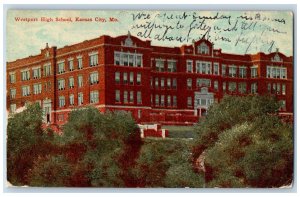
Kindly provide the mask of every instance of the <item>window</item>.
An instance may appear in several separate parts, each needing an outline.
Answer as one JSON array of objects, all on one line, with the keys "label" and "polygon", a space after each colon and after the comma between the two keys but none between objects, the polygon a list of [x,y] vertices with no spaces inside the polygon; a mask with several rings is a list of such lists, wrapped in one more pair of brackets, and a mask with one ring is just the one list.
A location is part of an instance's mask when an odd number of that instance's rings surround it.
[{"label": "window", "polygon": [[132,67],[134,66],[134,55],[133,54],[129,54],[128,56],[129,60],[129,66]]},{"label": "window", "polygon": [[140,91],[138,91],[137,94],[137,104],[142,104],[142,96]]},{"label": "window", "polygon": [[63,62],[58,62],[58,73],[60,74],[65,72],[65,63]]},{"label": "window", "polygon": [[82,57],[78,57],[77,62],[78,60],[78,69],[82,69],[83,67]]},{"label": "window", "polygon": [[51,91],[51,82],[49,81],[43,84],[45,84],[44,88],[45,86],[45,91]]},{"label": "window", "polygon": [[229,82],[228,84],[228,88],[229,92],[234,93],[232,92],[236,92],[237,85],[236,82]]},{"label": "window", "polygon": [[83,87],[83,76],[79,75],[78,78],[78,87]]},{"label": "window", "polygon": [[206,74],[211,74],[211,64],[210,62],[198,61],[196,63],[196,71],[197,73]]},{"label": "window", "polygon": [[137,85],[141,85],[141,73],[137,73],[137,77],[136,81]]},{"label": "window", "polygon": [[74,105],[74,94],[70,94],[69,99],[69,101],[70,105]]},{"label": "window", "polygon": [[285,112],[286,108],[286,101],[285,100],[281,100],[279,101],[281,105],[281,110],[284,110]]},{"label": "window", "polygon": [[218,91],[218,81],[214,81],[214,90],[217,91]]},{"label": "window", "polygon": [[116,65],[120,65],[120,53],[119,52],[115,52],[114,55],[114,64]]},{"label": "window", "polygon": [[237,75],[237,71],[236,73],[237,69],[236,66],[232,65],[233,66],[229,66],[229,77],[236,77]]},{"label": "window", "polygon": [[272,93],[274,93],[275,95],[276,91],[276,83],[273,83],[272,89]]},{"label": "window", "polygon": [[165,85],[165,81],[164,78],[161,78],[161,89],[164,89]]},{"label": "window", "polygon": [[164,60],[160,59],[156,59],[156,66],[155,64],[156,68],[156,71],[160,72],[164,72]]},{"label": "window", "polygon": [[123,83],[126,84],[128,83],[127,73],[125,73],[127,72],[123,73]]},{"label": "window", "polygon": [[244,94],[246,93],[246,83],[244,82],[240,82],[242,83],[238,83],[238,89],[239,93]]},{"label": "window", "polygon": [[124,103],[128,103],[128,92],[126,91],[124,91],[123,100],[124,98]]},{"label": "window", "polygon": [[78,94],[78,104],[79,106],[83,104],[84,100],[83,102],[83,93],[81,92],[79,93]]},{"label": "window", "polygon": [[226,76],[226,70],[227,66],[224,64],[222,64],[222,76]]},{"label": "window", "polygon": [[124,66],[128,66],[128,54],[124,53],[123,53],[121,57],[122,57],[123,64]]},{"label": "window", "polygon": [[138,54],[136,54],[136,66],[138,67],[142,67],[142,55]]},{"label": "window", "polygon": [[69,77],[69,87],[70,89],[74,88],[74,77]]},{"label": "window", "polygon": [[257,92],[257,83],[252,83],[251,86],[251,92],[252,94],[256,94]]},{"label": "window", "polygon": [[168,60],[168,72],[176,72],[177,70],[176,61],[174,60]]},{"label": "window", "polygon": [[96,84],[100,83],[99,82],[98,77],[98,72],[92,72],[94,73],[90,73],[90,83],[91,85]]},{"label": "window", "polygon": [[44,76],[50,76],[51,74],[51,64],[48,64],[44,65],[44,71],[43,69]]},{"label": "window", "polygon": [[91,91],[90,94],[90,103],[98,103],[99,101],[99,92],[97,91]]},{"label": "window", "polygon": [[30,94],[30,86],[22,86],[22,96],[29,96]]},{"label": "window", "polygon": [[198,78],[197,79],[196,83],[197,81],[197,87],[206,86],[206,87],[210,87],[211,85],[211,80],[210,79]]},{"label": "window", "polygon": [[10,107],[10,112],[13,113],[16,111],[16,104],[11,104]]},{"label": "window", "polygon": [[134,101],[134,92],[132,91],[130,91],[130,95],[129,99],[130,103],[133,103]]},{"label": "window", "polygon": [[16,79],[15,72],[11,72],[10,74],[9,72],[9,77],[10,83],[15,83],[16,81]]},{"label": "window", "polygon": [[134,73],[132,72],[130,72],[130,85],[133,85],[134,83]]},{"label": "window", "polygon": [[188,97],[187,100],[187,107],[192,107],[192,97]]},{"label": "window", "polygon": [[64,114],[58,114],[58,115],[57,117],[58,121],[64,121]]},{"label": "window", "polygon": [[271,78],[272,74],[272,71],[271,73],[272,69],[270,66],[267,66],[267,78]]},{"label": "window", "polygon": [[242,78],[246,78],[246,67],[239,67],[239,77]]},{"label": "window", "polygon": [[189,78],[187,80],[187,89],[192,89],[192,80],[193,79]]},{"label": "window", "polygon": [[120,83],[120,72],[115,72],[115,83],[118,84]]},{"label": "window", "polygon": [[41,68],[40,67],[38,68],[33,68],[33,77],[34,79],[38,79],[41,78]]},{"label": "window", "polygon": [[74,70],[74,66],[73,59],[69,59],[68,63],[69,65],[69,70],[72,71]]},{"label": "window", "polygon": [[251,67],[251,78],[256,78],[258,75],[257,70],[257,66],[253,66],[255,67]]},{"label": "window", "polygon": [[155,98],[155,105],[158,106],[159,106],[159,95],[156,95]]},{"label": "window", "polygon": [[10,97],[11,99],[15,99],[16,95],[16,89],[10,89]]},{"label": "window", "polygon": [[65,80],[63,79],[58,79],[58,90],[64,90],[65,88]]},{"label": "window", "polygon": [[287,69],[285,68],[281,68],[281,78],[283,79],[287,79]]},{"label": "window", "polygon": [[284,84],[282,84],[282,95],[286,95],[286,85]]},{"label": "window", "polygon": [[24,70],[26,71],[21,71],[21,77],[22,81],[30,80],[30,74],[29,70]]},{"label": "window", "polygon": [[173,96],[173,107],[176,107],[177,105],[177,96]]},{"label": "window", "polygon": [[170,107],[171,105],[171,96],[169,94],[167,97],[167,106]]},{"label": "window", "polygon": [[226,82],[223,82],[223,86],[222,84],[223,88],[223,92],[226,92],[227,88]]},{"label": "window", "polygon": [[65,97],[63,96],[59,96],[59,107],[64,107],[65,105]]},{"label": "window", "polygon": [[209,53],[209,48],[207,44],[203,42],[198,46],[197,50],[198,54],[204,54],[208,55]]},{"label": "window", "polygon": [[119,103],[120,101],[120,90],[115,90],[115,102]]},{"label": "window", "polygon": [[177,89],[177,80],[178,79],[174,78],[173,77],[172,84],[173,89]]},{"label": "window", "polygon": [[193,73],[193,61],[191,60],[187,60],[186,65],[186,72],[189,73]]},{"label": "window", "polygon": [[40,83],[38,84],[34,84],[33,87],[35,96],[37,94],[41,94],[42,90],[42,84]]},{"label": "window", "polygon": [[89,60],[89,65],[92,67],[98,65],[98,53],[95,54],[95,53],[91,54],[90,53]]},{"label": "window", "polygon": [[279,83],[277,83],[276,93],[279,94],[280,94],[281,84]]},{"label": "window", "polygon": [[219,75],[219,63],[214,63],[214,75]]},{"label": "window", "polygon": [[267,87],[268,93],[272,93],[272,90],[271,83],[267,83]]},{"label": "window", "polygon": [[160,106],[164,106],[165,104],[165,99],[164,95],[161,95],[160,100]]},{"label": "window", "polygon": [[167,88],[170,89],[171,89],[171,79],[169,78],[167,78]]},{"label": "window", "polygon": [[279,80],[280,76],[281,70],[278,66],[276,69],[276,78],[278,78]]}]

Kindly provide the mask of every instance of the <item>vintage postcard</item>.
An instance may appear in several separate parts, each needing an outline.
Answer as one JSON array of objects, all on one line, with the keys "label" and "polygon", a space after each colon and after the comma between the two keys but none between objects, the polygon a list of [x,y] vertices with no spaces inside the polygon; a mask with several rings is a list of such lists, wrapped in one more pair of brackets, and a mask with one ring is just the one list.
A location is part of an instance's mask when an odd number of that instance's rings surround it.
[{"label": "vintage postcard", "polygon": [[294,178],[294,90],[293,11],[191,11],[79,10],[8,10],[6,24],[6,84],[7,132],[7,181],[9,186],[52,187],[148,188],[273,188],[292,187]]}]

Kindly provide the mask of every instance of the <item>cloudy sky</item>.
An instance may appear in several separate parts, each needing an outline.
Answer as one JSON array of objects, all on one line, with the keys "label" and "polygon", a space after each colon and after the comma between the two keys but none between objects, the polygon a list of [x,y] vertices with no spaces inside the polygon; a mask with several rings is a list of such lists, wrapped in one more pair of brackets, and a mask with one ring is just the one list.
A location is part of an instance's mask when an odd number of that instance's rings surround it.
[{"label": "cloudy sky", "polygon": [[[152,45],[160,45],[173,47],[185,44],[191,44],[193,40],[197,40],[204,37],[213,42],[216,48],[222,48],[222,52],[242,54],[256,53],[261,51],[267,53],[275,51],[277,47],[282,52],[288,56],[293,55],[293,13],[283,11],[271,12],[244,12],[239,11],[235,12],[190,11],[186,12],[178,11],[92,11],[85,10],[83,11],[37,10],[28,11],[20,10],[9,10],[7,15],[6,28],[6,60],[11,61],[31,55],[35,55],[40,53],[40,49],[45,47],[45,43],[49,43],[50,46],[62,47],[98,37],[105,34],[113,37],[126,34],[129,30],[132,36],[136,36],[143,40],[147,39],[152,41]],[[55,18],[71,18],[72,22],[57,22]],[[93,21],[80,22],[76,21],[76,17],[83,19],[90,19]],[[41,17],[50,18],[54,21],[47,22],[41,21]],[[16,21],[22,17],[23,21]],[[110,18],[117,19],[111,21]]]}]

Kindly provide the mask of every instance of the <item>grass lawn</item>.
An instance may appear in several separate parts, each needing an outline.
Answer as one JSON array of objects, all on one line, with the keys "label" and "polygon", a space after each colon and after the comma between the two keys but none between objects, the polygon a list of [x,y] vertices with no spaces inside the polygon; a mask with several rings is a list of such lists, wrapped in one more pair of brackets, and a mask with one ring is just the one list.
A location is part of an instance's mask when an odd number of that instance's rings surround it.
[{"label": "grass lawn", "polygon": [[167,126],[162,126],[163,129],[165,129],[169,130],[169,137],[172,138],[194,138],[195,136],[194,127],[192,126],[173,126],[165,125]]}]

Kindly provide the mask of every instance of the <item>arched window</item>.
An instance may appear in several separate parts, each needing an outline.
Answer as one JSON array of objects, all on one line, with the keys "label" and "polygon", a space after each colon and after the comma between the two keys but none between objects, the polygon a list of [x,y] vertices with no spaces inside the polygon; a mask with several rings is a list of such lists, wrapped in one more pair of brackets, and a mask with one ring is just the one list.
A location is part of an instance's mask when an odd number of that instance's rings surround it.
[{"label": "arched window", "polygon": [[204,54],[208,55],[209,53],[209,49],[208,45],[204,42],[202,42],[198,47],[198,53],[200,54]]}]

